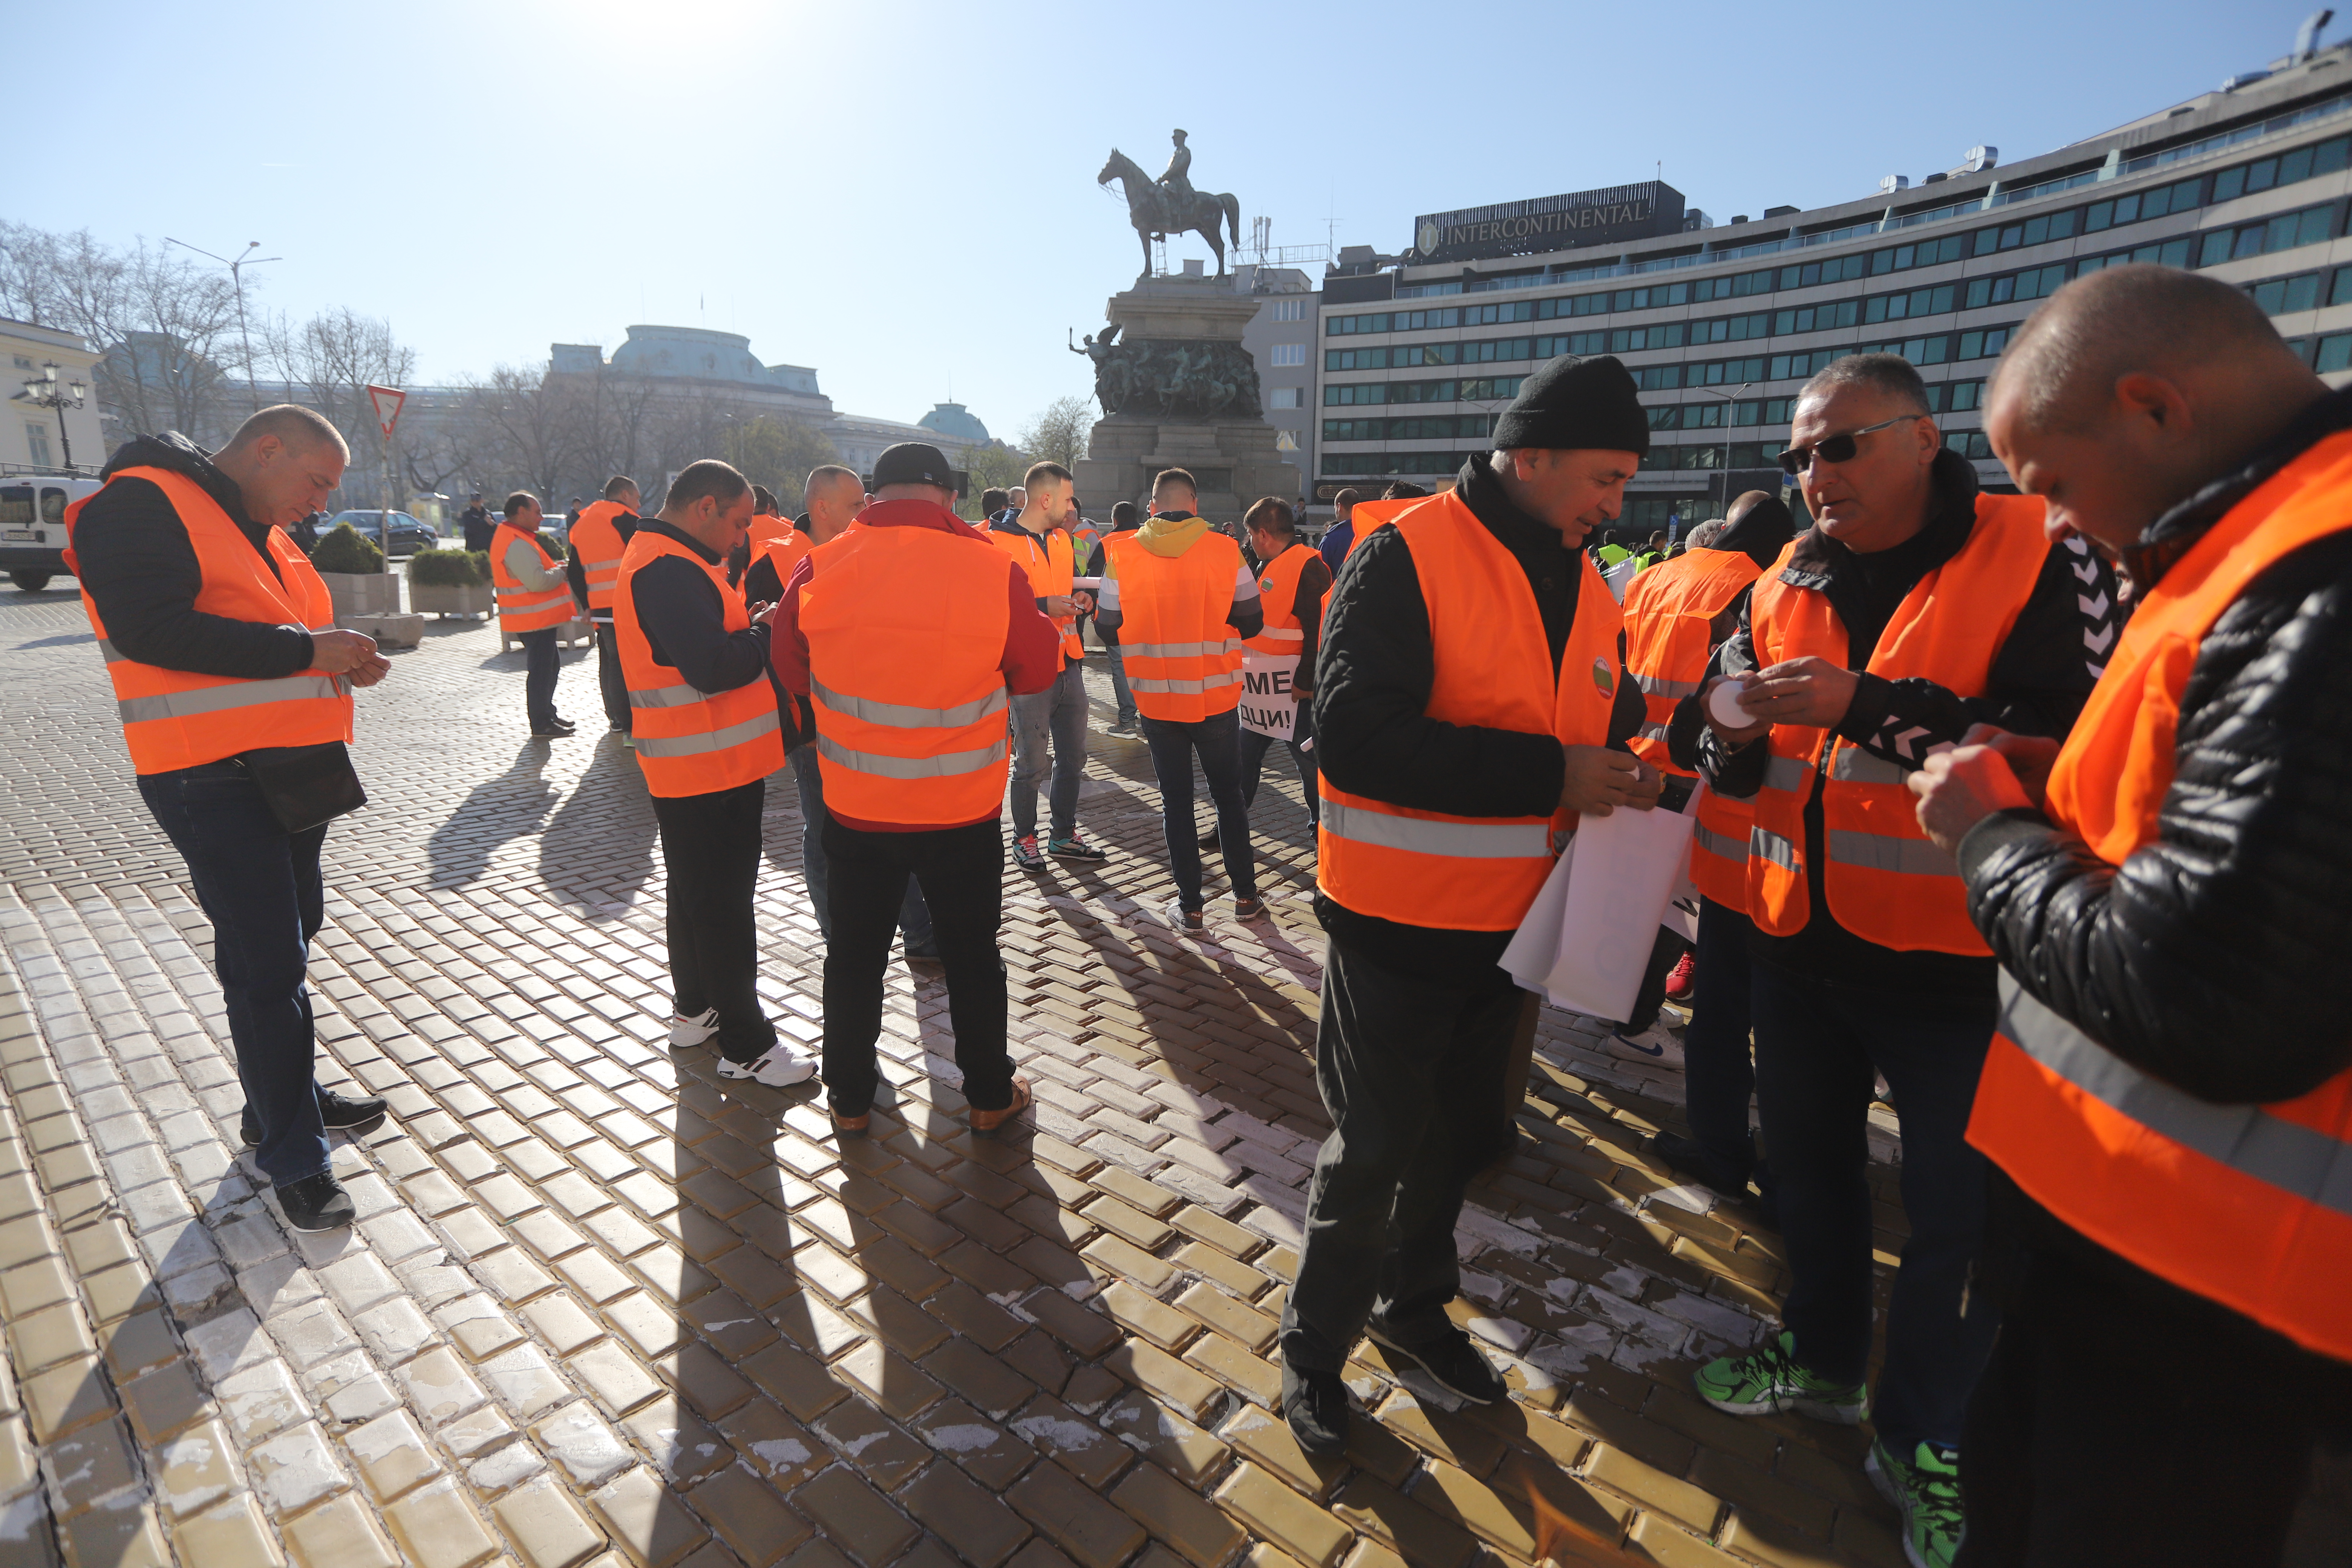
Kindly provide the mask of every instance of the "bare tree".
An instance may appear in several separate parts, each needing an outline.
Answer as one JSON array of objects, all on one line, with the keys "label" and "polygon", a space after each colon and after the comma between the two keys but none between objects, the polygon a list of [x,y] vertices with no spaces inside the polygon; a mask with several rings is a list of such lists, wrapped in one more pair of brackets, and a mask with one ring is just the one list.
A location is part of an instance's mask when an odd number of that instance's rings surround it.
[{"label": "bare tree", "polygon": [[1086,457],[1091,427],[1096,416],[1091,400],[1071,395],[1055,400],[1033,417],[1017,437],[1018,446],[1028,452],[1033,461],[1051,461],[1069,468]]},{"label": "bare tree", "polygon": [[806,476],[813,468],[840,460],[832,440],[808,421],[761,415],[727,426],[721,455],[754,482],[766,485],[777,497],[787,516],[799,510],[803,504]]},{"label": "bare tree", "polygon": [[572,468],[579,430],[573,392],[548,377],[544,362],[523,366],[499,365],[486,378],[467,382],[470,418],[484,433],[495,464],[551,507],[560,507],[559,489],[565,473]]}]

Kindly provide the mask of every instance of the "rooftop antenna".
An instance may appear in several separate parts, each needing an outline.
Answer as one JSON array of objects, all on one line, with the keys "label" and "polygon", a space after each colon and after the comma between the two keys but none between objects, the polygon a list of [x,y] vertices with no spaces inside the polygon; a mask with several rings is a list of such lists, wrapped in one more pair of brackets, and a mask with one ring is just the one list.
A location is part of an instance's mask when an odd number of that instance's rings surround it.
[{"label": "rooftop antenna", "polygon": [[2313,13],[2304,21],[2297,34],[2294,57],[2298,61],[2308,60],[2319,51],[2321,35],[2333,19],[2333,9],[2322,9]]}]

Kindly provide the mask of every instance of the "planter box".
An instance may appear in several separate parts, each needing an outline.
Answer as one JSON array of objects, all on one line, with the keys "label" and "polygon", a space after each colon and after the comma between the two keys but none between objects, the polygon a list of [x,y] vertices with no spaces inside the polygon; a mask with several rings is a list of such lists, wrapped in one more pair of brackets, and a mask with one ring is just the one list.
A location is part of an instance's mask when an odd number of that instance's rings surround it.
[{"label": "planter box", "polygon": [[320,574],[329,588],[335,616],[339,624],[356,615],[395,615],[401,613],[401,578],[394,574]]},{"label": "planter box", "polygon": [[416,583],[413,579],[408,585],[410,607],[414,613],[425,614],[476,616],[495,613],[494,591],[489,585],[477,584],[451,585]]},{"label": "planter box", "polygon": [[339,618],[341,626],[373,637],[381,647],[413,648],[420,644],[424,634],[424,618],[418,614],[388,614],[384,615],[359,615]]}]

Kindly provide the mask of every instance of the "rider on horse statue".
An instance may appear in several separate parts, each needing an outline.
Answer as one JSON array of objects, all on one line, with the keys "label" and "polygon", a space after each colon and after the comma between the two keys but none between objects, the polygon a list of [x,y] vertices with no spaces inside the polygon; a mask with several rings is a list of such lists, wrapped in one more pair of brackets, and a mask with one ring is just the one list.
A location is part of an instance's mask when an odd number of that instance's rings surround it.
[{"label": "rider on horse statue", "polygon": [[[1172,214],[1191,213],[1196,194],[1188,177],[1192,155],[1187,142],[1187,132],[1179,128],[1171,133],[1174,149],[1166,170],[1157,182],[1167,198],[1166,211]],[[1164,240],[1168,236],[1161,234],[1157,237]]]}]

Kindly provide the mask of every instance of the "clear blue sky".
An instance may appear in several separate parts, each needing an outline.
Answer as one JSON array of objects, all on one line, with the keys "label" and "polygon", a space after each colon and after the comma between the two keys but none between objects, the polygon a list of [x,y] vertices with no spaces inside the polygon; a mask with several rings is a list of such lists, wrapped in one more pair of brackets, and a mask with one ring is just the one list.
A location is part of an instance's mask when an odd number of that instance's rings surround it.
[{"label": "clear blue sky", "polygon": [[1192,132],[1194,183],[1273,217],[1275,243],[1350,242],[1399,250],[1420,212],[1664,177],[1714,217],[1855,198],[1890,172],[1919,177],[1990,142],[2014,161],[2140,116],[2285,54],[2311,0],[1988,0],[1969,5],[1672,4],[1281,6],[1187,0],[1122,5],[779,0],[406,0],[397,4],[71,5],[7,4],[17,114],[63,122],[20,144],[0,185],[0,216],[120,241],[171,234],[224,254],[263,241],[257,304],[299,315],[341,304],[389,319],[431,381],[544,357],[551,341],[618,343],[632,321],[703,324],[746,333],[761,360],[813,365],[839,409],[910,420],[952,393],[1006,437],[1050,399],[1090,385],[1064,334],[1092,330],[1140,259],[1122,208],[1093,185],[1114,144],[1157,174],[1177,124]]}]

